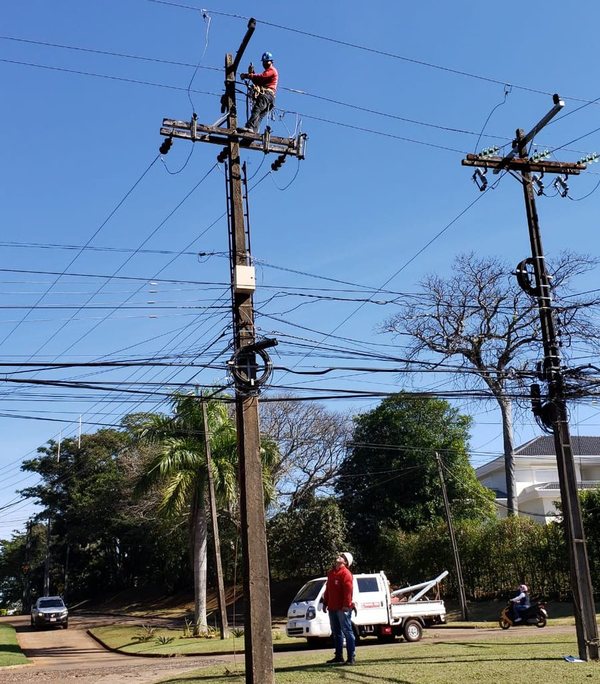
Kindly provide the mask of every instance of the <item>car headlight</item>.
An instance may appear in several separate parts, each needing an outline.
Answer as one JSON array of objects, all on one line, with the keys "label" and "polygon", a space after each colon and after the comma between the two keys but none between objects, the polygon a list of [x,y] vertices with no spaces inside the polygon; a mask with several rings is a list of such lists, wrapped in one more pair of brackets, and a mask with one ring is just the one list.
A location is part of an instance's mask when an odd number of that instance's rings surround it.
[{"label": "car headlight", "polygon": [[38,612],[37,617],[44,617],[44,613],[40,612]]},{"label": "car headlight", "polygon": [[307,610],[306,615],[306,619],[311,620],[315,618],[316,616],[316,611],[314,606],[310,606]]}]

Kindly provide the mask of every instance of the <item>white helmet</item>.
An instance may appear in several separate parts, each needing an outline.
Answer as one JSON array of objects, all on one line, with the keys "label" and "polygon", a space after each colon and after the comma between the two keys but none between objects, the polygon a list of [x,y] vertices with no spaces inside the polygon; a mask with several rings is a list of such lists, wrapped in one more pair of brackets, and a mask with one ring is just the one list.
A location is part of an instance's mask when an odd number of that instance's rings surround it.
[{"label": "white helmet", "polygon": [[338,555],[345,559],[347,567],[351,567],[353,560],[353,555],[349,552],[342,552]]},{"label": "white helmet", "polygon": [[522,584],[520,585],[519,586],[519,591],[523,592],[527,592],[528,590],[528,589],[527,585],[523,584]]}]

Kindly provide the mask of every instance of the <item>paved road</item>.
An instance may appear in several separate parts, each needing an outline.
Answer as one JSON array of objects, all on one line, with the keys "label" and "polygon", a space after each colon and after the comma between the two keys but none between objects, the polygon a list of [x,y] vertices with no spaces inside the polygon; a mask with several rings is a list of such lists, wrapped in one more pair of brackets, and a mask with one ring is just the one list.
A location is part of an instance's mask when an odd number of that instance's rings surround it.
[{"label": "paved road", "polygon": [[[174,675],[221,663],[231,663],[233,656],[199,656],[164,659],[127,656],[107,651],[86,634],[86,630],[94,625],[115,623],[114,617],[102,616],[85,617],[71,615],[68,631],[60,629],[35,631],[30,628],[28,616],[0,618],[0,622],[9,623],[16,627],[19,644],[27,657],[32,660],[32,664],[0,669],[0,681],[4,684],[30,684],[44,682],[69,682],[74,679],[79,684],[153,684]],[[540,631],[529,627],[503,631],[499,629],[454,629],[439,627],[426,630],[425,638],[428,642],[473,641],[492,637],[496,639],[510,638],[517,634],[531,634],[534,638]],[[543,632],[575,636],[575,627],[546,627]],[[127,622],[126,617],[118,622]],[[130,619],[139,624],[139,619]],[[243,654],[241,660],[238,664],[243,665]]]}]

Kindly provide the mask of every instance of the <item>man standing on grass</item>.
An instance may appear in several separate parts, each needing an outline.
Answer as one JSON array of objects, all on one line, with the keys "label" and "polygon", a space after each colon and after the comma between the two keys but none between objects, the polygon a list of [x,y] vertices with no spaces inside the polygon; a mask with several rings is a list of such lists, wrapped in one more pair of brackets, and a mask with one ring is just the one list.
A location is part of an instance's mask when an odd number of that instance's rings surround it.
[{"label": "man standing on grass", "polygon": [[343,652],[344,636],[346,641],[347,657],[346,664],[351,665],[355,664],[355,639],[351,619],[352,611],[354,607],[353,598],[353,576],[349,569],[354,558],[350,552],[342,552],[337,557],[333,568],[329,571],[323,598],[323,610],[329,612],[329,618],[335,649],[335,657],[326,662],[333,664],[344,664]]}]

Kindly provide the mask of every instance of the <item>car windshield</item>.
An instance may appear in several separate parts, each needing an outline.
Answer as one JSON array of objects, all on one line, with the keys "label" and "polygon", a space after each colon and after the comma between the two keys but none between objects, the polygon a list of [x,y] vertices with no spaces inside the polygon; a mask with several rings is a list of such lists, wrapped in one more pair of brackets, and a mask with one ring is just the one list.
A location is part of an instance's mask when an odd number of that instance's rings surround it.
[{"label": "car windshield", "polygon": [[47,599],[39,602],[38,607],[41,608],[65,608],[64,602],[60,599]]},{"label": "car windshield", "polygon": [[296,595],[293,602],[311,601],[315,600],[325,582],[325,579],[320,579],[311,581],[304,585]]}]

